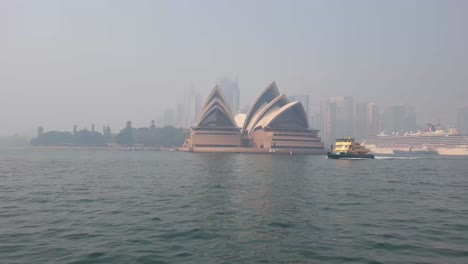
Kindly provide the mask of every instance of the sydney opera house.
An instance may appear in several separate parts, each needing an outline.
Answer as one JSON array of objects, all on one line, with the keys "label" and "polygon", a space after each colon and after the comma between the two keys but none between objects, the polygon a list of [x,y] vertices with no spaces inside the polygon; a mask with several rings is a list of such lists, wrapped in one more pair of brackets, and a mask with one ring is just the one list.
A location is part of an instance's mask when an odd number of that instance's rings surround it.
[{"label": "sydney opera house", "polygon": [[190,137],[185,141],[184,146],[179,150],[194,152],[226,152],[249,153],[268,153],[323,154],[324,150],[323,144],[317,135],[318,131],[309,129],[307,114],[300,102],[290,102],[286,95],[280,94],[276,84],[272,83],[256,98],[246,115],[241,114],[234,117],[228,102],[221,89],[217,86],[211,91],[204,104],[197,122],[191,129]]}]

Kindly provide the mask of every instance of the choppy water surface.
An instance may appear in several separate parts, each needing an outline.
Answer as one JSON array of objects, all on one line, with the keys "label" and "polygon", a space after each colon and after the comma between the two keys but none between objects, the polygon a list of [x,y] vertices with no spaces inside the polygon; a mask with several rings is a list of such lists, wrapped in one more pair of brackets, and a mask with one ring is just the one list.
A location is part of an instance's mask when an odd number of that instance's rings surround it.
[{"label": "choppy water surface", "polygon": [[0,263],[300,263],[468,263],[468,158],[440,158],[356,160],[328,160],[322,156],[213,154],[197,154],[170,152],[139,152],[72,150],[9,149],[0,151]]}]

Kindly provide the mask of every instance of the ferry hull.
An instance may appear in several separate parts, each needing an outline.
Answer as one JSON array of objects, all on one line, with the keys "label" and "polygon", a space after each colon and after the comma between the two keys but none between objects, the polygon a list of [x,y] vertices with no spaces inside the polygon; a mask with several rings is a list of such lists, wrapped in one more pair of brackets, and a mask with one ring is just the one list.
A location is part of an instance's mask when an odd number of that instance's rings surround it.
[{"label": "ferry hull", "polygon": [[[454,147],[450,148],[446,147],[436,147],[434,148],[437,152],[439,156],[468,156],[468,147],[462,146],[464,147]],[[375,154],[379,154],[396,155],[394,152],[395,148],[393,147],[379,147],[372,144],[363,144],[368,148]]]},{"label": "ferry hull", "polygon": [[343,154],[345,153],[340,154],[328,152],[327,154],[328,158],[335,159],[374,159],[375,157],[374,155],[370,154],[357,155],[355,154]]}]

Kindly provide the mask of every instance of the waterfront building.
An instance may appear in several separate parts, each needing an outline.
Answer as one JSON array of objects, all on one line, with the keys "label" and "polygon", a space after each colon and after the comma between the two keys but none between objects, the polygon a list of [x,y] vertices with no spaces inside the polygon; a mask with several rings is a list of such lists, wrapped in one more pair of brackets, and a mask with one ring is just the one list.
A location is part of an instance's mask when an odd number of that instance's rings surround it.
[{"label": "waterfront building", "polygon": [[197,151],[197,150],[209,152],[215,151],[221,149],[240,147],[241,143],[241,132],[235,121],[231,110],[226,98],[220,88],[217,86],[211,91],[204,104],[199,118],[195,125],[192,127],[190,137],[184,145],[190,151]]},{"label": "waterfront building", "polygon": [[322,154],[324,150],[323,144],[318,136],[318,130],[309,129],[309,124],[308,115],[300,101],[290,101],[285,94],[280,95],[279,91],[274,81],[259,95],[250,108],[247,114],[242,131],[244,136],[244,142],[246,142],[251,146],[258,149],[272,149],[281,152],[287,152],[289,151],[299,153],[318,154]]},{"label": "waterfront building", "polygon": [[212,91],[203,105],[200,117],[191,130],[190,138],[186,140],[184,146],[181,150],[197,152],[238,152],[261,153],[289,153],[324,154],[323,144],[317,136],[318,131],[309,129],[307,114],[299,101],[290,102],[286,95],[280,95],[276,84],[272,83],[258,96],[249,109],[246,115],[238,115],[234,118],[230,107],[221,89],[217,85]]}]

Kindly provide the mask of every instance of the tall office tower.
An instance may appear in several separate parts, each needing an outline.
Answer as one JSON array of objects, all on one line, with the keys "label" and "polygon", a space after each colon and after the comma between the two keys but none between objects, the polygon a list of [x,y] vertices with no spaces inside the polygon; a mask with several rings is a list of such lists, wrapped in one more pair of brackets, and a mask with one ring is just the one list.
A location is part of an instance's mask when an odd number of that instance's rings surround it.
[{"label": "tall office tower", "polygon": [[354,119],[353,98],[348,96],[337,96],[321,101],[321,137],[327,149],[330,145],[335,143],[335,139],[341,137],[350,137],[354,136]]},{"label": "tall office tower", "polygon": [[369,103],[367,107],[368,109],[368,135],[376,135],[380,133],[380,119],[379,108],[377,104],[373,103]]},{"label": "tall office tower", "polygon": [[194,125],[198,118],[200,114],[201,104],[201,97],[198,91],[197,91],[192,87],[191,87],[189,92],[188,97],[186,97],[185,117],[184,124],[185,128],[189,128]]},{"label": "tall office tower", "polygon": [[377,135],[379,132],[379,114],[378,105],[374,103],[360,103],[356,104],[355,127],[355,135],[357,139],[364,139],[371,135]]},{"label": "tall office tower", "polygon": [[321,114],[319,113],[314,113],[312,116],[312,121],[309,125],[311,128],[321,130]]},{"label": "tall office tower", "polygon": [[179,127],[182,126],[184,126],[184,104],[180,103],[177,104],[176,112],[176,116],[175,125]]},{"label": "tall office tower", "polygon": [[457,109],[457,127],[456,127],[459,133],[468,135],[468,107],[465,107]]},{"label": "tall office tower", "polygon": [[306,112],[308,117],[309,127],[312,127],[312,116],[310,112],[309,111],[309,95],[305,94],[300,94],[302,95],[297,95],[289,96],[289,98],[291,102],[296,101],[302,102],[301,103],[304,108],[305,112]]},{"label": "tall office tower", "polygon": [[240,95],[240,91],[238,87],[238,83],[236,79],[236,82],[231,80],[226,77],[225,77],[218,80],[218,85],[222,90],[226,98],[229,102],[232,112],[235,115],[239,113]]},{"label": "tall office tower", "polygon": [[329,98],[330,102],[334,103],[336,108],[336,131],[335,136],[336,138],[341,137],[350,137],[354,136],[354,111],[353,98],[348,96],[337,96]]},{"label": "tall office tower", "polygon": [[320,118],[320,136],[324,145],[326,149],[330,147],[330,145],[335,143],[336,129],[336,105],[334,102],[330,102],[327,98],[327,100],[322,100],[320,104],[320,111],[321,109]]},{"label": "tall office tower", "polygon": [[106,142],[110,142],[112,141],[112,137],[111,128],[108,126],[104,126],[103,131],[103,135],[106,141]]},{"label": "tall office tower", "polygon": [[37,130],[37,137],[39,137],[43,135],[44,128],[41,126],[39,126]]},{"label": "tall office tower", "polygon": [[175,113],[174,109],[170,108],[168,108],[164,111],[163,120],[163,124],[166,126],[174,126],[175,120]]},{"label": "tall office tower", "polygon": [[402,134],[410,132],[414,132],[417,130],[416,119],[416,115],[412,106],[404,105],[395,105],[387,108],[383,115],[383,129],[385,133],[390,134]]}]

